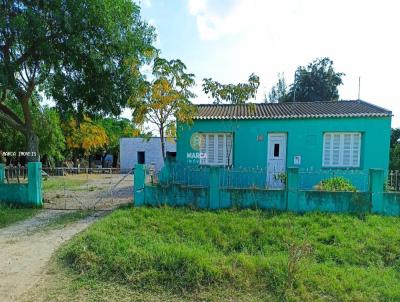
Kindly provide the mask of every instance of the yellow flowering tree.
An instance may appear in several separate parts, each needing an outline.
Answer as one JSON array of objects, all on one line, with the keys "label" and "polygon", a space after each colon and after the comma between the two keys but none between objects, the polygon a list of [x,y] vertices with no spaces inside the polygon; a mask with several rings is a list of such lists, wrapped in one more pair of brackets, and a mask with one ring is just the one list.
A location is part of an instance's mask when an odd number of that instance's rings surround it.
[{"label": "yellow flowering tree", "polygon": [[82,151],[84,156],[88,156],[93,152],[100,149],[104,149],[108,143],[109,140],[105,130],[102,126],[97,124],[87,117],[84,117],[83,121],[79,123],[73,118],[69,119],[67,123],[64,125],[64,129],[66,140],[66,144],[69,149],[77,152]]},{"label": "yellow flowering tree", "polygon": [[186,66],[181,60],[167,60],[160,58],[155,58],[152,72],[154,80],[150,82],[144,82],[139,92],[130,98],[129,103],[133,111],[133,118],[135,123],[139,125],[143,125],[148,122],[156,126],[159,131],[162,155],[165,160],[165,136],[174,137],[176,134],[176,120],[186,123],[190,123],[195,112],[195,108],[189,100],[196,95],[190,89],[195,85],[194,74],[186,73]]}]

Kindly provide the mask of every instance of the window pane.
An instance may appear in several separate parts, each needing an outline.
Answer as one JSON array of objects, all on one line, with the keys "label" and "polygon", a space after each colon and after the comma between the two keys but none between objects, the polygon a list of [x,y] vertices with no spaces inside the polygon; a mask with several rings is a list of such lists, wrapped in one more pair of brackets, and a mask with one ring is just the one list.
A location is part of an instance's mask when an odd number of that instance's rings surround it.
[{"label": "window pane", "polygon": [[355,166],[359,166],[360,150],[360,143],[361,145],[360,138],[361,140],[360,134],[354,134],[353,139],[353,148],[352,161],[352,165]]},{"label": "window pane", "polygon": [[337,166],[340,164],[340,134],[335,134],[334,136],[333,134],[332,152],[333,152],[332,159],[332,165]]},{"label": "window pane", "polygon": [[233,151],[232,144],[232,136],[231,134],[227,134],[226,137],[226,163],[227,165],[231,165],[232,163],[232,155]]},{"label": "window pane", "polygon": [[332,138],[331,134],[326,134],[324,137],[324,156],[323,161],[324,165],[328,166],[331,165],[331,138]]},{"label": "window pane", "polygon": [[207,155],[207,162],[210,164],[214,164],[215,162],[215,135],[211,134],[209,134],[208,137]]},{"label": "window pane", "polygon": [[280,144],[274,144],[274,157],[279,157],[279,150]]},{"label": "window pane", "polygon": [[224,164],[224,135],[218,135],[217,140],[217,163],[220,164]]},{"label": "window pane", "polygon": [[350,159],[351,145],[351,141],[352,135],[350,134],[344,134],[343,139],[343,154],[342,159],[343,157],[343,163],[342,161],[343,166],[349,166],[350,164]]}]

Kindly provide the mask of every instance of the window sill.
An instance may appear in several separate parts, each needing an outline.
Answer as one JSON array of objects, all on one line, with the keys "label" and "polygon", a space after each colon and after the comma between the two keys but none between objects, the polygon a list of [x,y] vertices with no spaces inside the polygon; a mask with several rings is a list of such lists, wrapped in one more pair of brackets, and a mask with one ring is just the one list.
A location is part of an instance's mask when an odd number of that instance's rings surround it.
[{"label": "window sill", "polygon": [[343,166],[344,167],[334,166],[324,166],[320,168],[323,170],[363,170],[363,168],[359,166],[357,167],[353,167],[347,166],[349,167]]}]

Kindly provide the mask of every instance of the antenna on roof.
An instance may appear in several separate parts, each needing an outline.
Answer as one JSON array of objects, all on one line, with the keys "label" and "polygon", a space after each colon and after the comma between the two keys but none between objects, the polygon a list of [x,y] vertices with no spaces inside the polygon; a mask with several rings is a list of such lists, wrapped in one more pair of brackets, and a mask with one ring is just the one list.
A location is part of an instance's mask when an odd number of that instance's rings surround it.
[{"label": "antenna on roof", "polygon": [[359,75],[358,88],[358,100],[360,100],[360,94],[361,82],[361,78]]}]

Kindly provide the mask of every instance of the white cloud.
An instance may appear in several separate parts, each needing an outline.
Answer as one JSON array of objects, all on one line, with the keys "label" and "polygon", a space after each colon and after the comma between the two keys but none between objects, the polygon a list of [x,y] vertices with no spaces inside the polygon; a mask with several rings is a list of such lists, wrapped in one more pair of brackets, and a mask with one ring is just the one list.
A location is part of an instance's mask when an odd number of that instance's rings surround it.
[{"label": "white cloud", "polygon": [[199,14],[205,11],[207,7],[207,3],[206,0],[189,0],[188,2],[188,6],[190,14],[195,15]]},{"label": "white cloud", "polygon": [[255,0],[225,0],[223,10],[220,1],[201,1],[189,0],[189,11],[196,19],[198,34],[204,45],[209,45],[211,49],[202,62],[202,66],[209,66],[208,75],[223,82],[233,82],[245,81],[250,73],[254,72],[262,78],[258,97],[261,102],[263,94],[277,81],[277,72],[284,72],[288,83],[293,82],[293,73],[297,66],[307,64],[314,58],[327,56],[331,58],[337,71],[345,72],[344,85],[340,86],[340,97],[344,99],[357,99],[358,85],[358,77],[361,76],[361,98],[392,110],[395,114],[394,125],[400,127],[400,90],[396,88],[398,84],[400,42],[395,38],[400,27],[400,20],[397,15],[399,4],[394,0],[375,1],[371,0],[334,0],[330,1],[310,0],[267,1]]}]

